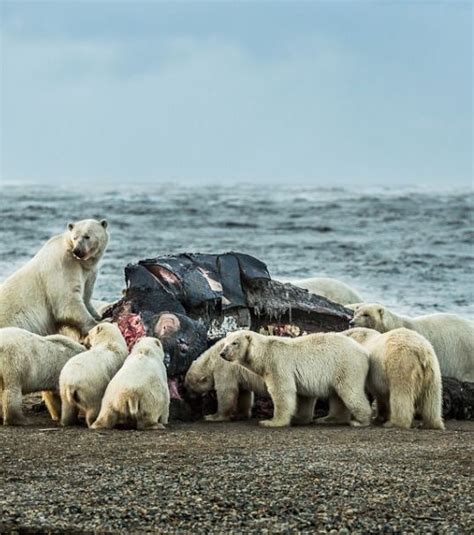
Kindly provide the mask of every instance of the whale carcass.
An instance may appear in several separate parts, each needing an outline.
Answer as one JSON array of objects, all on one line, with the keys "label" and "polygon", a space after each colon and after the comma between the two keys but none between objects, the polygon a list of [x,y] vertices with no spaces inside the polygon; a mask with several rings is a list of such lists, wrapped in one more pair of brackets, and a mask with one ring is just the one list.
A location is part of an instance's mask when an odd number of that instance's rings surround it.
[{"label": "whale carcass", "polygon": [[163,343],[172,397],[179,400],[183,398],[182,380],[192,361],[211,345],[229,332],[242,328],[284,336],[296,336],[306,333],[330,331],[341,331],[348,328],[352,313],[349,309],[293,285],[272,280],[265,263],[247,254],[230,252],[222,254],[185,254],[161,256],[127,265],[125,269],[126,288],[123,297],[105,312],[105,317],[111,317],[120,327],[130,348],[142,335],[157,336]]}]

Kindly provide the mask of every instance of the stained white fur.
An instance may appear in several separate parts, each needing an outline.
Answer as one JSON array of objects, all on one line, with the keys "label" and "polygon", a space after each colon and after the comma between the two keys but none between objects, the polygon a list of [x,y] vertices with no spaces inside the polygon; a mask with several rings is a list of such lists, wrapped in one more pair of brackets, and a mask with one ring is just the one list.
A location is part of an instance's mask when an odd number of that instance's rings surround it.
[{"label": "stained white fur", "polygon": [[345,423],[349,421],[349,412],[352,416],[351,425],[358,426],[369,425],[371,410],[364,389],[369,367],[368,352],[359,344],[339,333],[320,333],[294,338],[286,338],[262,335],[251,331],[238,331],[227,336],[221,354],[225,359],[238,362],[263,378],[274,405],[274,414],[271,420],[260,421],[261,426],[278,427],[289,425],[293,417],[296,423],[310,423],[313,417],[315,404],[318,397],[330,399],[330,411],[328,416],[318,421]]},{"label": "stained white fur", "polygon": [[334,302],[344,305],[352,303],[362,302],[364,300],[357,291],[345,283],[336,279],[325,277],[311,277],[313,278],[297,279],[290,279],[282,282],[290,282],[294,285],[307,290],[312,293],[325,297]]},{"label": "stained white fur", "polygon": [[205,420],[214,422],[221,421],[228,421],[234,416],[250,418],[253,404],[253,394],[268,395],[264,382],[261,377],[244,367],[237,364],[228,362],[219,356],[220,352],[224,346],[225,340],[220,340],[193,362],[188,371],[185,378],[185,387],[194,393],[203,394],[215,389],[218,404],[216,413],[205,416]]},{"label": "stained white fur", "polygon": [[122,365],[128,353],[126,343],[116,324],[102,323],[92,329],[86,337],[92,348],[75,356],[65,365],[60,375],[61,415],[61,425],[66,426],[76,424],[79,408],[85,413],[87,425],[90,427],[97,417],[99,412],[102,398],[108,384],[112,378]]},{"label": "stained white fur", "polygon": [[135,344],[132,351],[108,385],[103,398],[99,415],[92,428],[97,429],[104,428],[111,429],[118,423],[133,420],[139,430],[154,429],[164,429],[164,425],[168,423],[170,399],[170,395],[167,383],[167,372],[163,361],[164,355],[161,343],[157,338],[145,337]]},{"label": "stained white fur", "polygon": [[53,335],[42,337],[19,328],[14,327],[0,328],[0,391],[2,389],[3,425],[20,425],[26,423],[22,410],[22,395],[43,390],[52,391],[59,391],[59,375],[64,365],[73,357],[84,350],[83,346],[61,335]]},{"label": "stained white fur", "polygon": [[412,426],[415,412],[419,412],[425,428],[434,429],[444,429],[442,418],[442,381],[438,360],[431,344],[421,335],[415,331],[404,328],[395,329],[383,334],[371,329],[363,328],[354,328],[343,333],[361,344],[368,350],[370,357],[370,367],[367,385],[369,391],[377,400],[377,419],[387,427],[398,427],[407,429]]},{"label": "stained white fur", "polygon": [[465,319],[455,314],[438,313],[412,318],[397,314],[380,304],[366,304],[357,309],[352,323],[356,327],[367,327],[383,333],[402,327],[418,332],[422,335],[432,344],[439,362],[442,375],[456,378],[461,381],[469,381],[474,382],[474,322]]}]

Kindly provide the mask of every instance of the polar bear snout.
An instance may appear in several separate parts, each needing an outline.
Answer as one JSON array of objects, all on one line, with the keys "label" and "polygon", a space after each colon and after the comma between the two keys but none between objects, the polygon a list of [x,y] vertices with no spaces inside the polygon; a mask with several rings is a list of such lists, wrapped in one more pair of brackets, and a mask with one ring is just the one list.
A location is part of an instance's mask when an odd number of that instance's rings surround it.
[{"label": "polar bear snout", "polygon": [[86,256],[87,252],[78,247],[75,247],[72,251],[73,255],[78,259],[82,259]]},{"label": "polar bear snout", "polygon": [[224,347],[219,354],[223,359],[230,361],[232,359],[228,357],[228,347]]}]

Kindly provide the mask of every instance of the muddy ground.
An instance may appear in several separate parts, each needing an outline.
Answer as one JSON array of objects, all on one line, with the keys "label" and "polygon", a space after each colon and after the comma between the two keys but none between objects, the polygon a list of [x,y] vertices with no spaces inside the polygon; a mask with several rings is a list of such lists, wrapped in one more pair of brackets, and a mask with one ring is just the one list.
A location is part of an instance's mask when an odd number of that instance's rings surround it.
[{"label": "muddy ground", "polygon": [[366,429],[320,426],[272,430],[259,428],[256,421],[216,424],[207,423],[171,424],[166,432],[139,432],[132,430],[97,432],[81,428],[60,429],[55,427],[44,412],[30,413],[31,426],[19,428],[0,427],[0,533],[15,531],[22,533],[136,532],[157,531],[165,533],[233,532],[286,533],[290,532],[375,533],[407,532],[473,533],[473,466],[474,422],[448,421],[446,431],[400,431],[374,427]]}]

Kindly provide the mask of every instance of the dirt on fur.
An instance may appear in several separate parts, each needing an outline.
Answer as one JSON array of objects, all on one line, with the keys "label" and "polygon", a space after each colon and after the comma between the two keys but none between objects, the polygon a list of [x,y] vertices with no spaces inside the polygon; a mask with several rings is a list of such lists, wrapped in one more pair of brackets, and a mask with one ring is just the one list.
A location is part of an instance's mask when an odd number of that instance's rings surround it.
[{"label": "dirt on fur", "polygon": [[473,464],[474,422],[448,421],[446,432],[417,430],[403,431],[378,427],[356,429],[348,427],[315,425],[272,430],[259,427],[256,420],[227,423],[171,423],[167,431],[138,432],[134,430],[92,431],[84,427],[61,429],[52,422],[45,412],[34,412],[30,409],[27,413],[32,422],[28,427],[0,427],[0,532],[35,533],[132,532],[193,533],[245,532],[272,533],[306,532],[311,533],[472,533],[474,529],[473,512]]}]

